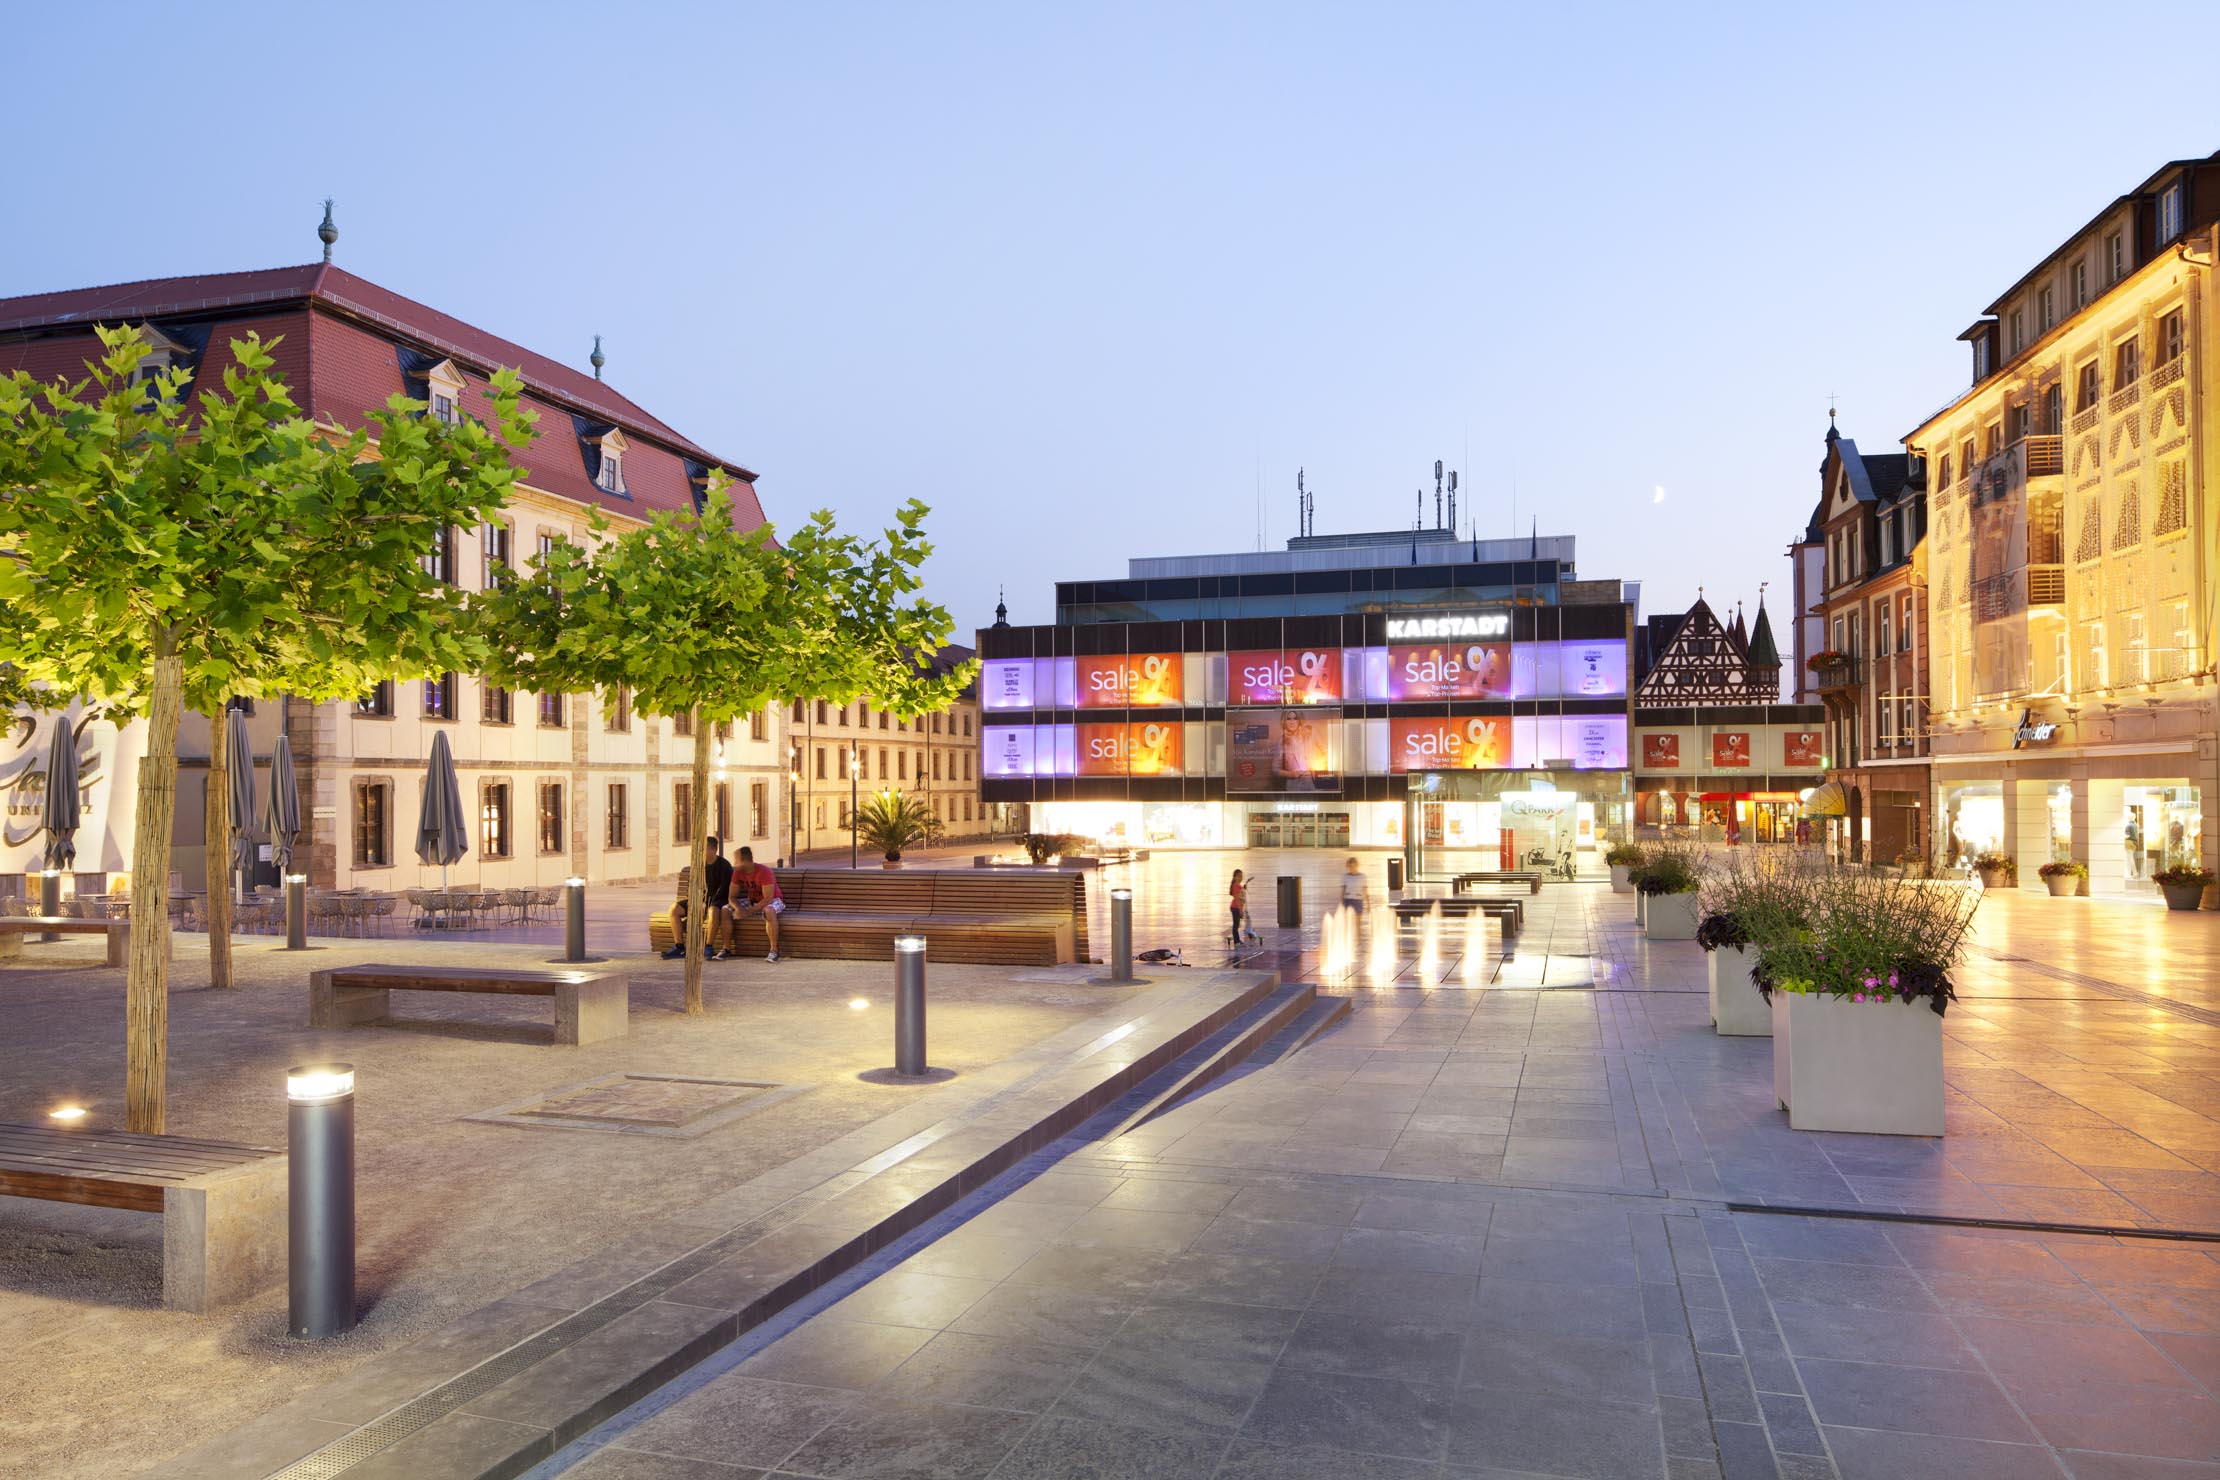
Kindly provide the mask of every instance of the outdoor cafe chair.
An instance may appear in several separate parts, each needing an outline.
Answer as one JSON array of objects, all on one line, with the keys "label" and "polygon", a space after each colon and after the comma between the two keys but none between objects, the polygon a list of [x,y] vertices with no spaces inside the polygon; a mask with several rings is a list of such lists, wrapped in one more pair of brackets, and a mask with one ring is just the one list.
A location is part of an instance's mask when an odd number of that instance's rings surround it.
[{"label": "outdoor cafe chair", "polygon": [[[399,902],[398,897],[392,894],[380,894],[373,897],[371,914],[374,920],[381,922],[388,920],[395,915]],[[378,928],[382,934],[384,929],[382,924]]]}]

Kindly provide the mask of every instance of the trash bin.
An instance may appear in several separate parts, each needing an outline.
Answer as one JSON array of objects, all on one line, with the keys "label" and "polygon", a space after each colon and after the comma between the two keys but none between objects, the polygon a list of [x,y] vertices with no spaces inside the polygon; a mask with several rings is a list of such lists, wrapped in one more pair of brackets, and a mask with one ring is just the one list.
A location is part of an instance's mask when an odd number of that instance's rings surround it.
[{"label": "trash bin", "polygon": [[1401,891],[1404,887],[1404,860],[1398,856],[1391,856],[1387,861],[1387,887],[1390,892]]},{"label": "trash bin", "polygon": [[1277,876],[1277,924],[1284,928],[1299,928],[1302,922],[1301,905],[1301,880],[1299,876]]}]

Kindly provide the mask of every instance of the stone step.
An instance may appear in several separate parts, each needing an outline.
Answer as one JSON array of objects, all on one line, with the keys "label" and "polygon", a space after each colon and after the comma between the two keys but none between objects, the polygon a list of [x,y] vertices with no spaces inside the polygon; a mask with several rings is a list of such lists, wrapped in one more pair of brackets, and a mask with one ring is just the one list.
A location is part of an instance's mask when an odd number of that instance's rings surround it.
[{"label": "stone step", "polygon": [[1229,1040],[1133,1114],[1104,1139],[1112,1141],[1144,1125],[1181,1104],[1255,1056],[1303,1017],[1317,999],[1316,986],[1302,983],[1277,987],[1248,1017]]}]

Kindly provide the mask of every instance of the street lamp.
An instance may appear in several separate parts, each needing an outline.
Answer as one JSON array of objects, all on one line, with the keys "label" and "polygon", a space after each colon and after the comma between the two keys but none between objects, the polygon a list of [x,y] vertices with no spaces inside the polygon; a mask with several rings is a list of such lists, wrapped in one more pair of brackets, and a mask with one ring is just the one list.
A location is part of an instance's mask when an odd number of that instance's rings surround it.
[{"label": "street lamp", "polygon": [[787,867],[797,864],[798,840],[798,824],[802,806],[801,786],[802,782],[801,748],[799,744],[790,744],[791,764],[789,802],[789,850],[786,856]]},{"label": "street lamp", "polygon": [[848,766],[851,782],[851,809],[850,818],[851,840],[851,870],[857,869],[859,865],[858,838],[859,766],[856,742],[852,740]]}]

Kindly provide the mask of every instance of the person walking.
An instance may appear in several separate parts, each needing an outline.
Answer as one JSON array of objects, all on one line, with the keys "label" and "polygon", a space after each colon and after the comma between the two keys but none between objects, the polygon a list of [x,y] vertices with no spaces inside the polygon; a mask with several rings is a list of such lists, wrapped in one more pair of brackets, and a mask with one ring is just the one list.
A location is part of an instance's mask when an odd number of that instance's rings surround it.
[{"label": "person walking", "polygon": [[1364,913],[1369,901],[1369,883],[1361,868],[1359,860],[1353,856],[1347,859],[1344,873],[1341,879],[1341,898],[1342,908],[1360,916]]},{"label": "person walking", "polygon": [[1237,868],[1233,871],[1229,893],[1231,920],[1231,945],[1237,952],[1242,944],[1243,929],[1247,914],[1247,889],[1244,870]]}]

